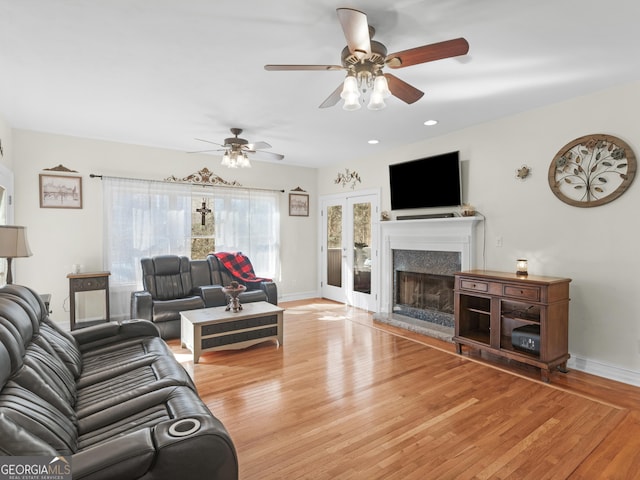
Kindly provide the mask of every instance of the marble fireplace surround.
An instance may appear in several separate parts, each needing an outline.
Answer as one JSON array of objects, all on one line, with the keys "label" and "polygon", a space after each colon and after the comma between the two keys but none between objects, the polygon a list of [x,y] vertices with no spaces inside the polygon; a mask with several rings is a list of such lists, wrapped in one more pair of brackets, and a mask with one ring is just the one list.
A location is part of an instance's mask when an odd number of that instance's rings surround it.
[{"label": "marble fireplace surround", "polygon": [[[394,251],[430,252],[426,257],[437,256],[437,252],[456,252],[460,257],[460,270],[467,270],[476,267],[474,255],[475,249],[476,224],[481,220],[480,216],[466,217],[435,218],[387,221],[380,223],[381,243],[380,311],[374,314],[375,320],[449,340],[453,333],[453,328],[436,319],[430,320],[430,313],[421,318],[408,317],[394,312]],[[428,273],[429,267],[425,267],[421,272]]]}]

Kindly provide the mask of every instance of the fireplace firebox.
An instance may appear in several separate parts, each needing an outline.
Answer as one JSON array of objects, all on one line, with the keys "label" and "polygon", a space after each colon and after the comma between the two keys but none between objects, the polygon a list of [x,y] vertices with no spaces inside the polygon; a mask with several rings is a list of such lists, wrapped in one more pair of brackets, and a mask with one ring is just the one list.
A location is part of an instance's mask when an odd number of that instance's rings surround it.
[{"label": "fireplace firebox", "polygon": [[394,277],[393,281],[394,287],[393,312],[415,318],[450,327],[454,325],[454,299],[453,295],[454,279],[453,274],[460,269],[460,252],[398,250],[394,250],[393,255],[394,266],[393,271]]}]

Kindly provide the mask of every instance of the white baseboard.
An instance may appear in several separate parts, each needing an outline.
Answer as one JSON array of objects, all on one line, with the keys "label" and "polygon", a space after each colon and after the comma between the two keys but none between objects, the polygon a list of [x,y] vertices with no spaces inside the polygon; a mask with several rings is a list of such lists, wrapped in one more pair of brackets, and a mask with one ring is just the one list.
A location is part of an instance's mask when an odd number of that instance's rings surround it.
[{"label": "white baseboard", "polygon": [[311,299],[320,297],[320,294],[317,290],[312,292],[300,292],[288,294],[283,295],[278,298],[278,302],[282,302],[295,301]]},{"label": "white baseboard", "polygon": [[640,386],[640,372],[626,369],[606,364],[592,360],[575,356],[573,354],[566,364],[569,369],[573,369],[612,380],[636,386]]}]

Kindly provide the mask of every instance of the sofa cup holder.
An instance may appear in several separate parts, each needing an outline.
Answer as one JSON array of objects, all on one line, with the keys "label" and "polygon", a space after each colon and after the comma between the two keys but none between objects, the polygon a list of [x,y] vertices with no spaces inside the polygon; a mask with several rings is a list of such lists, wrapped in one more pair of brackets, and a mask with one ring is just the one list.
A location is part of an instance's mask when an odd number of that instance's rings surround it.
[{"label": "sofa cup holder", "polygon": [[168,432],[170,436],[177,437],[185,437],[190,435],[198,431],[201,427],[201,423],[198,419],[192,418],[186,418],[177,421],[170,426]]}]

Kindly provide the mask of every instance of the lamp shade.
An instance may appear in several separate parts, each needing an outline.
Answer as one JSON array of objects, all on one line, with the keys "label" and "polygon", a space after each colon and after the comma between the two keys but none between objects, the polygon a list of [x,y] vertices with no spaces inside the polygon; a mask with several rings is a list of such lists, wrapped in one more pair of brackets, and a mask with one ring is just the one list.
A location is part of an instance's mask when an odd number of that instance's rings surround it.
[{"label": "lamp shade", "polygon": [[0,258],[6,258],[27,257],[32,255],[27,239],[26,232],[26,227],[22,226],[16,226],[2,225],[0,228]]},{"label": "lamp shade", "polygon": [[7,262],[6,283],[10,285],[13,281],[12,272],[12,258],[21,257],[27,257],[33,255],[29,247],[26,235],[26,228],[22,226],[12,226],[2,225],[0,228],[0,258],[7,258]]}]

